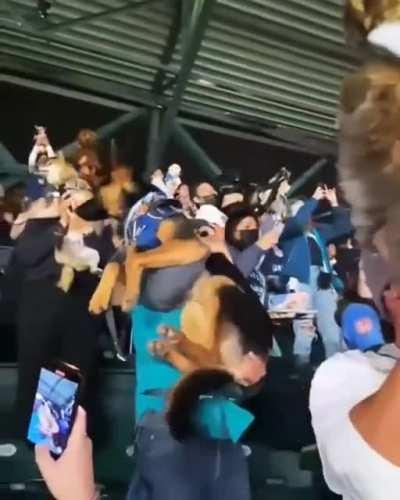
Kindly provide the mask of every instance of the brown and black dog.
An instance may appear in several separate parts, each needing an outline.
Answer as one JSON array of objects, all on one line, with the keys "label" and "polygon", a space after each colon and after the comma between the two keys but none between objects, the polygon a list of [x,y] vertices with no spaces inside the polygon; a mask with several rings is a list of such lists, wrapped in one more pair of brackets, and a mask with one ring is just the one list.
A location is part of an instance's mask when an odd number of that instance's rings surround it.
[{"label": "brown and black dog", "polygon": [[[181,328],[178,332],[166,326],[160,329],[160,340],[151,343],[148,348],[152,354],[166,360],[178,369],[184,376],[172,392],[167,413],[167,419],[172,435],[179,440],[184,439],[195,432],[191,417],[200,397],[223,389],[227,386],[234,384],[244,387],[254,387],[265,377],[269,352],[272,346],[272,322],[255,295],[241,289],[237,282],[227,276],[219,275],[213,276],[205,273],[195,284],[182,310]],[[227,270],[231,264],[226,261]]]},{"label": "brown and black dog", "polygon": [[107,310],[111,302],[120,305],[124,311],[130,311],[136,304],[139,297],[143,273],[147,270],[151,270],[177,266],[183,266],[204,260],[209,255],[209,250],[196,236],[195,232],[199,226],[198,221],[187,219],[182,214],[165,220],[160,225],[157,236],[161,243],[160,247],[142,252],[132,247],[128,247],[123,255],[123,259],[107,264],[100,282],[89,304],[89,310],[94,314],[99,314]]},{"label": "brown and black dog", "polygon": [[161,224],[157,235],[162,244],[157,249],[139,252],[129,248],[124,266],[118,263],[110,263],[106,268],[101,282],[90,303],[90,310],[96,314],[108,308],[114,287],[124,271],[126,280],[126,290],[122,305],[128,310],[135,304],[141,291],[141,283],[146,271],[180,266],[185,273],[185,266],[204,261],[204,272],[191,283],[189,293],[181,299],[183,305],[180,331],[175,331],[166,325],[160,329],[160,339],[151,343],[148,348],[152,354],[170,363],[185,375],[172,392],[167,418],[173,435],[178,439],[183,439],[192,432],[191,417],[192,411],[199,397],[222,388],[233,382],[245,387],[256,385],[265,375],[268,355],[272,345],[272,322],[257,299],[240,282],[239,272],[223,255],[219,256],[222,263],[218,271],[208,272],[206,269],[210,251],[196,235],[198,224],[177,215],[165,221]]}]

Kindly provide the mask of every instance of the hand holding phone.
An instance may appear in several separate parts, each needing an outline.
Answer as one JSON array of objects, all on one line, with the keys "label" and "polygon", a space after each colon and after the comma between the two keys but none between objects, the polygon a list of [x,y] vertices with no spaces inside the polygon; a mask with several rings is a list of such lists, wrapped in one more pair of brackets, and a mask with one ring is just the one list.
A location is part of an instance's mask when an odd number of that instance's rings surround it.
[{"label": "hand holding phone", "polygon": [[75,416],[78,403],[78,394],[81,381],[81,376],[79,371],[76,367],[63,363],[57,363],[50,367],[41,369],[30,422],[27,436],[28,440],[35,444],[47,445],[52,453],[56,456],[61,455],[65,449],[70,435]]},{"label": "hand holding phone", "polygon": [[48,446],[36,446],[35,453],[36,462],[45,481],[47,486],[54,497],[58,500],[94,500],[97,498],[96,493],[93,468],[92,443],[87,435],[86,428],[86,414],[83,409],[79,407],[77,411],[77,415],[66,450],[60,458],[56,460],[50,455]]}]

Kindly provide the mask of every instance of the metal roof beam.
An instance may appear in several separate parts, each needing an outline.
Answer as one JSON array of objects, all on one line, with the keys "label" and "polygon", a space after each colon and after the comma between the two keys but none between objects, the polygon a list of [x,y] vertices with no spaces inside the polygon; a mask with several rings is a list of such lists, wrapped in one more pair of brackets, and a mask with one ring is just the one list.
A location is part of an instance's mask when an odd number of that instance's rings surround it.
[{"label": "metal roof beam", "polygon": [[[199,106],[192,104],[186,103],[182,106],[184,124],[187,120],[191,121],[191,126],[201,128],[208,130],[210,122],[217,127],[222,126],[228,135],[232,132],[237,132],[240,134],[244,134],[246,139],[259,141],[273,145],[285,147],[284,143],[293,145],[303,148],[304,152],[314,151],[322,155],[329,155],[336,156],[337,152],[337,141],[334,139],[324,139],[314,134],[300,131],[292,127],[285,127],[281,126],[277,128],[277,125],[262,119],[250,119],[250,117],[242,116],[232,113],[227,114],[223,112],[204,107]],[[192,120],[194,116],[198,120]],[[268,138],[268,135],[276,137]],[[276,144],[277,140],[281,144]]]},{"label": "metal roof beam", "polygon": [[[167,87],[165,87],[167,75],[171,72],[166,69],[171,64],[176,47],[178,43],[183,16],[182,5],[185,1],[179,3],[174,1],[175,11],[170,27],[166,44],[160,59],[161,65],[157,73],[156,73],[152,89],[152,92],[156,95],[162,94]],[[169,82],[170,84],[175,82],[176,74]]]},{"label": "metal roof beam", "polygon": [[10,18],[13,22],[17,24],[17,26],[21,27],[26,21],[22,16],[18,10],[13,6],[9,0],[2,0],[2,3],[4,7],[4,11]]},{"label": "metal roof beam", "polygon": [[184,0],[180,0],[181,4],[181,24],[180,28],[181,38],[181,49],[182,55],[186,46],[187,46],[188,38],[193,27],[193,23],[192,6],[190,2]]},{"label": "metal roof beam", "polygon": [[259,135],[254,133],[237,130],[221,125],[209,124],[196,120],[184,118],[179,118],[178,122],[189,127],[196,129],[209,131],[215,133],[237,138],[242,140],[255,142],[265,144],[270,146],[282,148],[291,151],[314,155],[334,155],[334,145],[316,145],[313,149],[296,143],[296,141],[290,142],[283,140],[275,139],[271,138],[266,135]]},{"label": "metal roof beam", "polygon": [[314,52],[318,49],[319,55],[331,57],[336,60],[338,59],[343,63],[358,64],[353,51],[349,51],[347,47],[340,43],[339,36],[337,42],[326,38],[321,38],[322,33],[315,28],[304,31],[300,28],[307,28],[306,24],[302,25],[297,23],[284,22],[285,18],[281,17],[279,20],[273,17],[267,9],[257,11],[257,15],[250,15],[248,3],[233,3],[232,0],[220,0],[220,4],[229,8],[224,11],[223,20],[235,26],[238,18],[238,12],[241,13],[241,27],[263,35],[267,35],[276,40],[288,42],[296,47],[307,48]]},{"label": "metal roof beam", "polygon": [[115,100],[107,98],[96,96],[89,93],[70,89],[58,85],[41,82],[38,82],[30,78],[25,78],[2,73],[0,76],[0,81],[9,84],[40,91],[86,102],[113,109],[127,112],[132,110],[132,105],[119,102]]},{"label": "metal roof beam", "polygon": [[146,180],[156,169],[160,168],[159,141],[160,113],[160,109],[154,109],[149,112],[148,129],[148,134],[146,148],[146,163],[145,168],[143,176]]},{"label": "metal roof beam", "polygon": [[186,129],[181,125],[175,122],[172,130],[174,138],[177,142],[182,147],[209,179],[214,179],[223,173],[222,171],[218,166],[197,143]]},{"label": "metal roof beam", "polygon": [[[145,92],[138,91],[134,87],[85,74],[62,68],[57,68],[48,64],[30,61],[23,58],[0,55],[0,71],[27,76],[37,81],[37,90],[41,90],[40,86],[42,82],[46,85],[50,82],[59,85],[76,90],[83,90],[98,96],[107,96],[116,98],[121,102],[125,102],[145,105],[149,107],[155,107],[157,104],[152,96]],[[44,86],[42,90],[46,90]]]},{"label": "metal roof beam", "polygon": [[292,117],[284,119],[279,116],[273,115],[267,111],[250,108],[244,104],[240,105],[229,99],[228,104],[221,103],[217,100],[209,98],[209,97],[201,99],[194,96],[187,96],[185,100],[185,106],[181,107],[185,111],[187,103],[193,103],[202,105],[205,109],[227,113],[239,116],[244,119],[255,120],[258,122],[263,121],[268,125],[273,124],[278,127],[282,126],[305,131],[310,134],[331,138],[333,134],[333,130],[329,127],[324,127],[316,125],[311,121],[300,121],[297,114]]},{"label": "metal roof beam", "polygon": [[[161,64],[155,59],[136,54],[132,58],[130,53],[128,58],[122,56],[128,52],[115,47],[115,49],[102,46],[89,40],[83,36],[75,33],[66,41],[63,39],[56,39],[50,35],[48,35],[22,27],[21,31],[15,31],[3,26],[0,21],[0,33],[4,33],[7,37],[12,36],[21,39],[33,40],[35,42],[42,43],[49,48],[54,47],[57,49],[66,49],[69,51],[104,61],[113,61],[124,67],[133,67],[137,66],[140,70],[159,69]],[[97,47],[94,50],[93,46]]]},{"label": "metal roof beam", "polygon": [[0,141],[0,175],[14,175],[23,177],[28,175],[28,167],[18,162],[4,145]]},{"label": "metal roof beam", "polygon": [[[157,104],[151,100],[149,95],[145,100],[142,95],[137,93],[130,86],[87,76],[83,76],[72,71],[58,71],[43,63],[35,63],[34,68],[26,64],[25,59],[12,57],[0,56],[0,79],[6,82],[10,78],[10,82],[41,91],[50,92],[67,97],[75,98],[125,111],[132,110],[133,106],[140,103],[154,108]],[[189,124],[188,119],[191,127],[223,133],[244,139],[253,140],[291,149],[290,143],[285,144],[283,138],[268,139],[265,134],[275,135],[273,131],[274,125],[265,119],[241,116],[233,112],[227,113],[203,105],[199,106],[193,103],[185,102],[180,106],[184,115],[182,123]],[[335,154],[334,141],[324,141],[320,145],[321,139],[308,134],[306,144],[304,137],[296,137],[296,129],[280,127],[279,133],[285,132],[285,138],[291,141],[294,150],[300,150],[301,145],[310,152],[315,152],[322,155]],[[42,80],[45,75],[51,75],[50,83]],[[10,76],[3,71],[25,76]],[[316,141],[311,145],[308,141]]]},{"label": "metal roof beam", "polygon": [[161,0],[140,0],[135,2],[131,1],[125,3],[119,7],[114,7],[100,11],[101,12],[86,15],[78,18],[65,21],[59,23],[54,25],[49,25],[40,30],[40,32],[49,33],[55,34],[63,30],[83,24],[87,23],[89,21],[96,20],[104,18],[130,10],[133,10],[150,4]]},{"label": "metal roof beam", "polygon": [[176,82],[172,98],[162,118],[160,130],[160,154],[161,156],[168,142],[172,130],[172,126],[177,115],[191,72],[196,60],[197,55],[200,49],[207,26],[211,16],[212,10],[217,0],[194,0],[193,7],[192,16],[190,20],[192,24],[192,29],[188,36],[187,43],[182,59],[181,66]]}]

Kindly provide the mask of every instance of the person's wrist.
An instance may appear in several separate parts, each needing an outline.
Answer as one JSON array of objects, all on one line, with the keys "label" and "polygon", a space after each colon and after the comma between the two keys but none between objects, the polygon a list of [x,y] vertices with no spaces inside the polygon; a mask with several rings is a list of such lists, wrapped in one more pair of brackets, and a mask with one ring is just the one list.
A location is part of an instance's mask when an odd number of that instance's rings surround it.
[{"label": "person's wrist", "polygon": [[273,245],[269,242],[265,242],[259,241],[255,243],[255,244],[258,248],[264,251],[265,251],[269,250]]}]

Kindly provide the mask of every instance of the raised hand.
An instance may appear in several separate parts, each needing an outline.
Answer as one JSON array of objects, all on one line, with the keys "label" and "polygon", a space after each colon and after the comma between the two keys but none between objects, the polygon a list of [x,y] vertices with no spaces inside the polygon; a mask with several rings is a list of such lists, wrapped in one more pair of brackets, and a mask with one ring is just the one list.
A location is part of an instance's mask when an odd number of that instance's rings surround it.
[{"label": "raised hand", "polygon": [[331,203],[332,207],[338,207],[339,205],[337,197],[337,193],[335,188],[331,188],[333,189],[327,189],[326,192],[326,199]]},{"label": "raised hand", "polygon": [[326,188],[319,185],[316,189],[316,190],[312,196],[312,198],[313,198],[319,201],[325,198],[326,196]]}]

